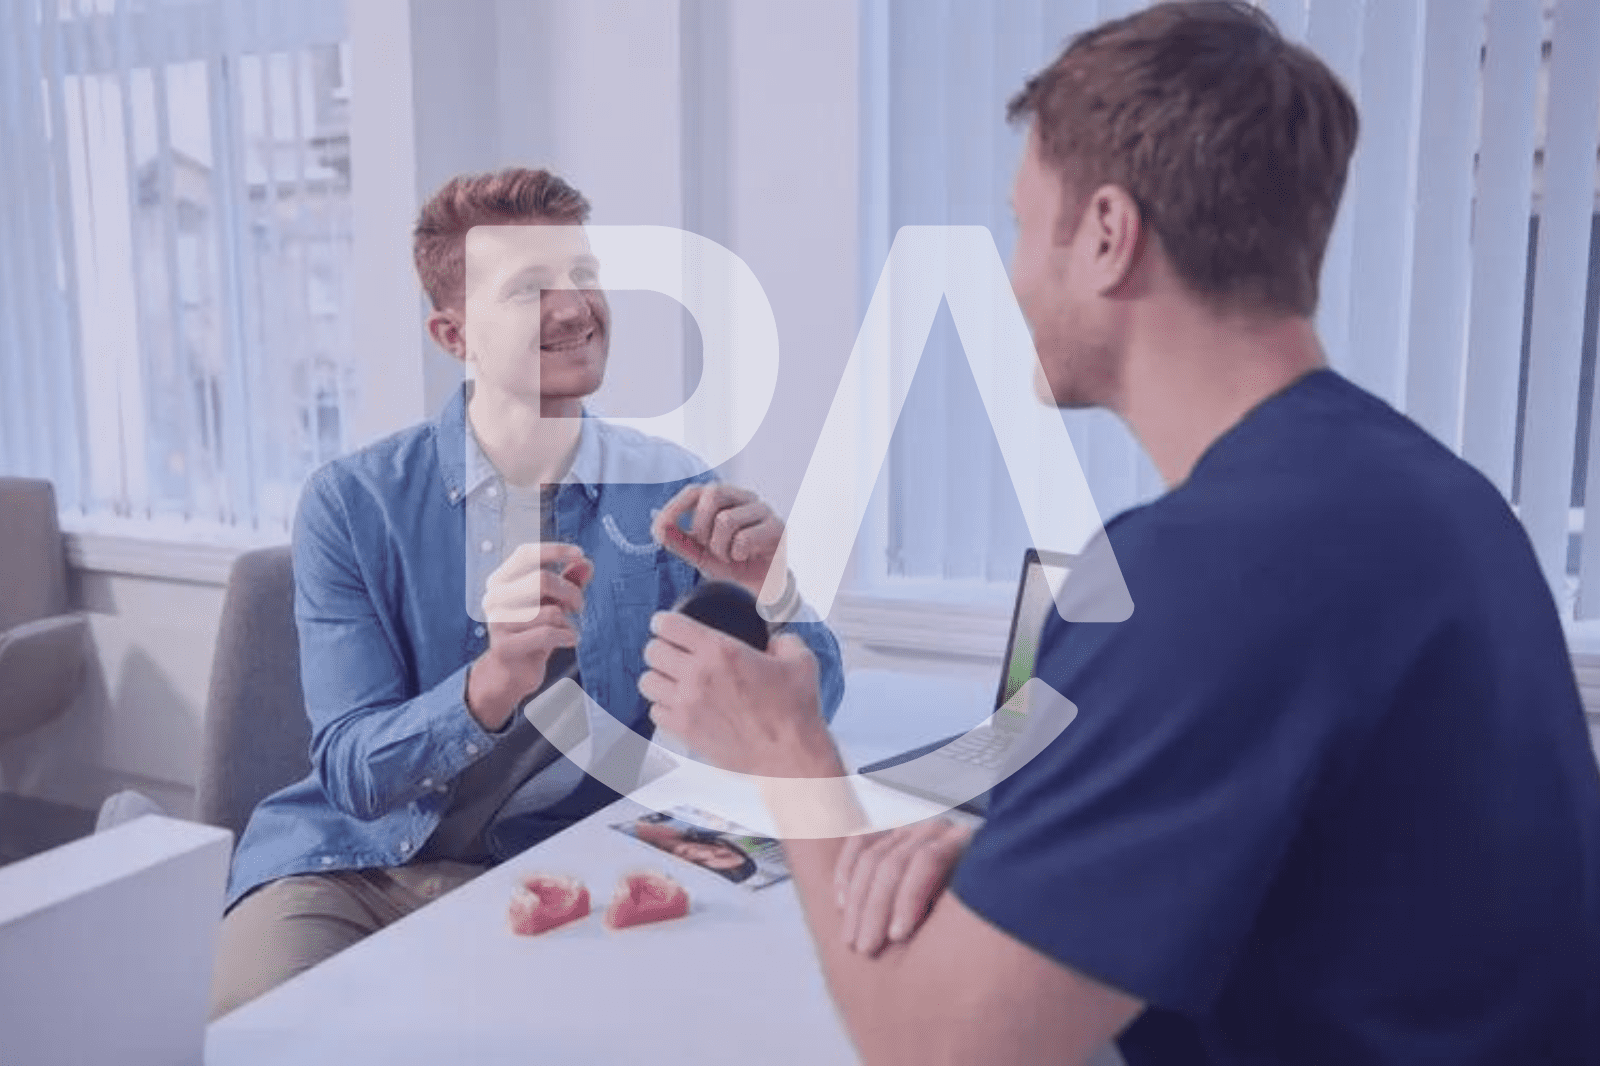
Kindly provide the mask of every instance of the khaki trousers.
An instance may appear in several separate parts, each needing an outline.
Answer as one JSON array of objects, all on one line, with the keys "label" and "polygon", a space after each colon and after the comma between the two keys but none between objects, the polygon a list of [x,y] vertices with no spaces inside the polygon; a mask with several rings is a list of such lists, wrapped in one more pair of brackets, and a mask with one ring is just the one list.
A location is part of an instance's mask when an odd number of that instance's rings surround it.
[{"label": "khaki trousers", "polygon": [[248,894],[226,913],[221,926],[212,994],[211,1019],[218,1018],[483,873],[485,866],[441,860],[394,867],[289,876],[270,882]]}]

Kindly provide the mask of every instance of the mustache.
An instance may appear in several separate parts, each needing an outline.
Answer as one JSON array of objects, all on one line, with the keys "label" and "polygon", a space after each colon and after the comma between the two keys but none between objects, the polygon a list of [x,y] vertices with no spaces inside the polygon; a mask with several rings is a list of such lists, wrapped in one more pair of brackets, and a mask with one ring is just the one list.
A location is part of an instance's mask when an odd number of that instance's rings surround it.
[{"label": "mustache", "polygon": [[540,336],[540,346],[560,345],[580,338],[591,331],[603,337],[605,331],[605,323],[597,316],[591,314],[576,322],[552,329],[541,323]]}]

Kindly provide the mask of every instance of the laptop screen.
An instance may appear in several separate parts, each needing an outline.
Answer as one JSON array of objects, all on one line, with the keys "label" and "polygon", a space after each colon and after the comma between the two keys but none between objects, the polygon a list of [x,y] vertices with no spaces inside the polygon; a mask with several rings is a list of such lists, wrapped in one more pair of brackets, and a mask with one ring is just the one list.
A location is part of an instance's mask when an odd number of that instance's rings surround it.
[{"label": "laptop screen", "polygon": [[997,728],[1019,728],[1026,720],[1025,710],[1015,708],[1008,710],[1002,708],[1035,673],[1040,633],[1049,615],[1055,608],[1055,596],[1068,573],[1071,557],[1060,553],[1040,552],[1030,549],[1025,556],[997,701],[994,723]]}]

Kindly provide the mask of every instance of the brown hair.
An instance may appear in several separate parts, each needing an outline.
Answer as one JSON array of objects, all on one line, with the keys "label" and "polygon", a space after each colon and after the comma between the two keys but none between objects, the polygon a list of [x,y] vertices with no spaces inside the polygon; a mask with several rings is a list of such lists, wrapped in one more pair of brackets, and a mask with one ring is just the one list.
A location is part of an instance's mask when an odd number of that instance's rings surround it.
[{"label": "brown hair", "polygon": [[1042,157],[1061,173],[1074,226],[1095,189],[1110,183],[1127,191],[1186,286],[1215,305],[1309,316],[1316,308],[1320,267],[1359,131],[1356,106],[1335,75],[1309,51],[1284,39],[1269,16],[1240,0],[1186,0],[1157,5],[1078,35],[1051,65],[1028,81],[1007,107],[1012,123],[1034,116]]},{"label": "brown hair", "polygon": [[590,208],[586,199],[572,186],[548,170],[513,167],[490,173],[461,175],[448,180],[422,207],[414,230],[413,251],[417,274],[435,310],[460,306],[465,298],[465,236],[473,226],[526,222],[534,219],[576,226],[587,221]]}]

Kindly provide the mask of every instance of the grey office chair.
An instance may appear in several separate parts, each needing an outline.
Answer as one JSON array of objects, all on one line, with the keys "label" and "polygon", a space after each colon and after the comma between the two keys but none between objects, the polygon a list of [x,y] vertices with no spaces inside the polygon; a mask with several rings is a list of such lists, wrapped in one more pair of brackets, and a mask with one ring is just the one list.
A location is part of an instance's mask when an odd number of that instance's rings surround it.
[{"label": "grey office chair", "polygon": [[[67,712],[84,685],[89,644],[86,619],[68,608],[66,562],[52,484],[46,480],[0,477],[0,744],[31,733]],[[94,812],[32,796],[0,791],[0,865],[31,856],[86,834],[92,827]]]},{"label": "grey office chair", "polygon": [[293,582],[289,548],[279,547],[252,551],[237,558],[230,573],[214,656],[203,731],[202,758],[196,796],[195,820],[234,831],[236,841],[257,803],[265,796],[309,774],[310,727],[304,707],[293,605]]},{"label": "grey office chair", "polygon": [[0,743],[33,731],[67,711],[83,685],[87,647],[87,626],[83,616],[68,609],[66,562],[52,484],[45,480],[0,477]]}]

